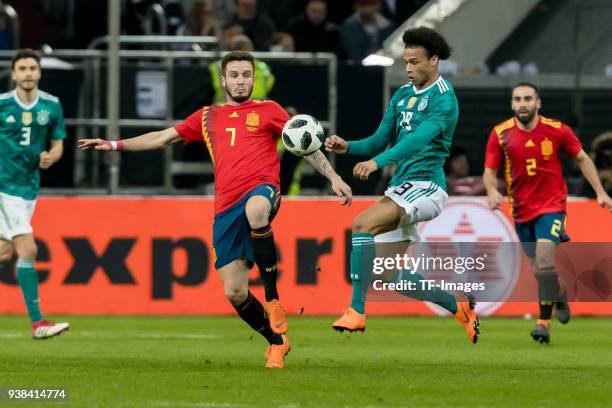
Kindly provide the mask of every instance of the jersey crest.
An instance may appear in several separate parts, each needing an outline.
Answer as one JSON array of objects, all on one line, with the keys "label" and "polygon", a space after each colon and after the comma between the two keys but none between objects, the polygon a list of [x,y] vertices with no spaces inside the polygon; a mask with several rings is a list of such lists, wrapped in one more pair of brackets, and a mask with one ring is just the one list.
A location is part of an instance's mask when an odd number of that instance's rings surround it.
[{"label": "jersey crest", "polygon": [[28,126],[32,124],[32,113],[30,112],[22,112],[22,116],[21,120],[23,125],[26,126]]},{"label": "jersey crest", "polygon": [[427,108],[428,102],[428,97],[426,96],[424,96],[419,103],[417,108],[419,112],[420,111],[422,111]]},{"label": "jersey crest", "polygon": [[553,154],[554,149],[552,141],[551,141],[547,138],[545,138],[545,140],[541,142],[541,152],[544,160],[549,160]]},{"label": "jersey crest", "polygon": [[247,114],[246,119],[246,125],[248,130],[251,131],[255,131],[258,126],[259,128],[260,121],[260,117],[258,113],[254,112],[251,112]]},{"label": "jersey crest", "polygon": [[44,126],[48,124],[49,120],[49,112],[45,110],[41,110],[37,112],[36,122],[41,126]]}]

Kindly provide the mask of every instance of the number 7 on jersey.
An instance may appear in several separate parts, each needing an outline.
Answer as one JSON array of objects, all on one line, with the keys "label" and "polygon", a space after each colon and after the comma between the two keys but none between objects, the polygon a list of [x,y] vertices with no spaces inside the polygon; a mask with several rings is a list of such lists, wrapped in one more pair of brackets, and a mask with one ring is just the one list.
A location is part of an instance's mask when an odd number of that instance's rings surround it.
[{"label": "number 7 on jersey", "polygon": [[224,130],[231,133],[230,147],[235,145],[236,132],[236,128],[227,128]]}]

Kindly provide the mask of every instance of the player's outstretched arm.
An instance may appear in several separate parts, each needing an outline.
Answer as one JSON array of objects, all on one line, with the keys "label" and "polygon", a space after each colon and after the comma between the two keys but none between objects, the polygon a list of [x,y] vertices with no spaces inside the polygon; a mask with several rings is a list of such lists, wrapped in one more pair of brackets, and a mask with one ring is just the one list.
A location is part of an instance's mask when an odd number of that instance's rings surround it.
[{"label": "player's outstretched arm", "polygon": [[501,209],[501,203],[502,197],[498,190],[497,170],[486,167],[483,174],[483,182],[487,191],[488,203],[490,210],[496,210]]},{"label": "player's outstretched arm", "polygon": [[342,198],[342,205],[350,205],[352,201],[352,190],[335,171],[323,153],[319,150],[306,157],[305,155],[305,160],[316,170],[330,181],[332,189],[336,195]]},{"label": "player's outstretched arm", "polygon": [[101,139],[82,139],[78,141],[79,148],[83,150],[93,149],[106,152],[117,150],[130,151],[140,151],[162,149],[181,140],[181,137],[174,127],[159,131],[151,132],[135,137],[114,142]]},{"label": "player's outstretched arm", "polygon": [[576,163],[584,176],[592,187],[596,194],[599,205],[603,208],[607,207],[608,211],[612,212],[612,200],[604,189],[598,176],[597,169],[589,156],[582,149],[575,158]]},{"label": "player's outstretched arm", "polygon": [[[398,162],[417,153],[422,149],[434,138],[441,132],[440,126],[434,123],[425,121],[421,123],[411,136],[398,143],[391,148],[377,155],[370,160],[358,163],[353,170],[354,177],[363,180],[367,180],[372,173],[387,166]],[[352,141],[349,145],[349,151],[352,151],[354,145]]]}]

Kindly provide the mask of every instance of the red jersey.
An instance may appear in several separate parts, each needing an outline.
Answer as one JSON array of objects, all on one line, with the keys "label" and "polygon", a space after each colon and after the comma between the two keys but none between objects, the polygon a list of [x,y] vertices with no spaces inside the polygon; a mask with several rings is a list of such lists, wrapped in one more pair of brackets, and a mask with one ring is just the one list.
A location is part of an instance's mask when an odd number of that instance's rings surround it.
[{"label": "red jersey", "polygon": [[282,133],[282,129],[289,116],[281,106],[271,101],[249,101],[238,105],[207,106],[195,112],[175,128],[185,142],[197,142],[206,145],[211,157],[214,167],[215,191],[215,214],[222,212],[237,202],[248,192],[259,185],[268,183],[280,188],[280,164],[277,152],[277,142]]},{"label": "red jersey", "polygon": [[563,178],[559,154],[562,149],[574,158],[582,149],[581,143],[571,129],[561,122],[540,116],[539,122],[532,131],[524,131],[519,128],[515,118],[502,122],[493,129],[488,140],[486,152],[485,167],[496,170],[505,158],[505,173],[508,195],[512,208],[514,219],[519,222],[526,222],[546,213],[565,212],[568,191],[567,184]]}]

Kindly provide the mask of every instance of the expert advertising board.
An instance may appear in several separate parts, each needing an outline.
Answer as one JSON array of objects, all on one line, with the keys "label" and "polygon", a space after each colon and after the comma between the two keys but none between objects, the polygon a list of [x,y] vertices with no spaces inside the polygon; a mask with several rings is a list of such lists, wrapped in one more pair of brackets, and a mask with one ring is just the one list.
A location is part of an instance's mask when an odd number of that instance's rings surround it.
[{"label": "expert advertising board", "polygon": [[[222,285],[214,269],[214,252],[212,242],[213,199],[197,197],[120,197],[104,198],[82,197],[40,197],[33,221],[39,252],[37,263],[43,307],[47,313],[88,314],[168,315],[231,314],[233,310],[224,296]],[[351,222],[356,215],[372,204],[374,198],[357,199],[350,208],[341,207],[335,199],[285,199],[273,226],[280,257],[279,290],[284,307],[292,314],[335,315],[345,307],[350,297],[350,280],[348,276]],[[491,213],[482,198],[452,198],[439,218],[419,226],[423,241],[448,243],[459,242],[517,242],[508,211]],[[511,260],[502,260],[488,270],[490,279],[500,282],[497,302],[483,302],[480,312],[484,314],[519,315],[536,312],[537,304],[515,294],[529,292],[535,283],[526,260],[515,243],[517,255]],[[574,243],[612,242],[612,217],[592,200],[573,200],[568,203],[568,231]],[[436,309],[420,302],[381,300],[374,295],[368,306],[368,315],[424,315],[438,313]],[[0,313],[24,313],[23,301],[10,266],[0,269]],[[572,306],[575,314],[612,315],[612,305],[605,296],[595,302],[588,295]],[[595,285],[612,285],[610,271],[604,271]],[[252,269],[251,276],[255,294],[260,294],[257,269]]]}]

